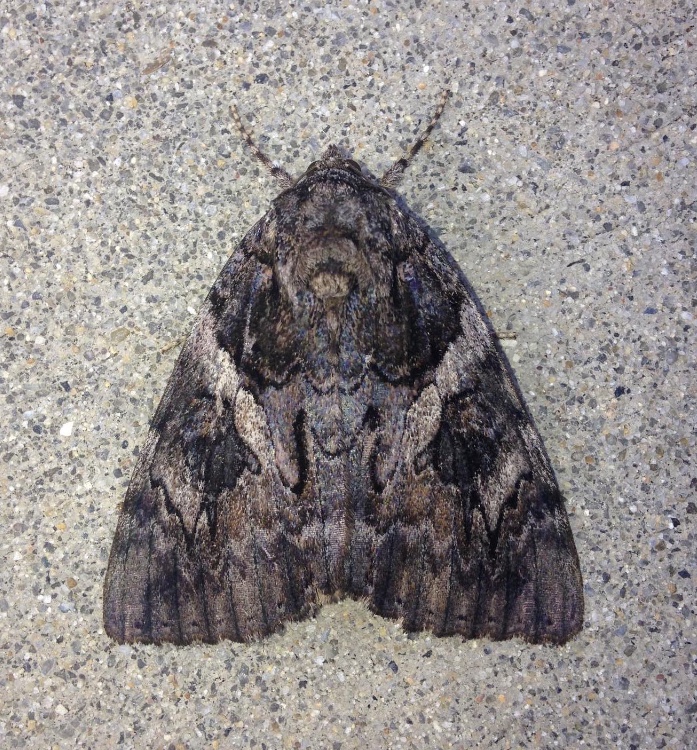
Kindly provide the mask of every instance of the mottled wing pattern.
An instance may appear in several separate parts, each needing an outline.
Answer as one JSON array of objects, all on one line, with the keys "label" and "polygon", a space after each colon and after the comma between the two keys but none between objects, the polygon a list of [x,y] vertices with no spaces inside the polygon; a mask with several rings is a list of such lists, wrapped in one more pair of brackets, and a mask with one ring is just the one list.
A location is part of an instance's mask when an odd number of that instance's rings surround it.
[{"label": "mottled wing pattern", "polygon": [[390,193],[332,147],[301,178],[278,197],[269,213],[248,233],[219,276],[184,347],[157,412],[123,504],[107,570],[104,595],[104,619],[107,633],[118,641],[173,642],[248,640],[276,632],[286,621],[309,617],[323,600],[347,596],[366,600],[377,614],[401,620],[407,630],[499,639],[519,636],[533,642],[563,643],[582,628],[583,600],[579,563],[564,504],[545,450],[506,361],[462,273],[447,252]]},{"label": "mottled wing pattern", "polygon": [[[439,361],[421,381],[417,395],[408,409],[398,451],[401,463],[382,493],[380,527],[386,530],[377,548],[371,606],[380,615],[401,619],[406,630],[430,630],[439,635],[460,634],[468,638],[486,636],[498,640],[518,636],[533,642],[562,643],[581,630],[583,619],[582,583],[578,558],[563,500],[543,445],[502,352],[458,268],[439,246],[432,242],[410,261],[422,278],[435,262],[450,269],[448,284],[441,289],[442,297],[457,301],[452,312],[459,322],[458,332]],[[409,230],[410,237],[418,234],[416,225]]]},{"label": "mottled wing pattern", "polygon": [[250,310],[264,294],[269,269],[256,256],[262,222],[246,238],[227,263],[201,310],[194,328],[183,349],[154,418],[146,444],[124,500],[107,569],[104,596],[104,618],[107,634],[119,641],[188,643],[194,641],[216,642],[221,639],[245,641],[271,634],[286,620],[309,616],[315,596],[307,591],[313,579],[294,556],[290,541],[313,521],[295,505],[287,503],[292,512],[281,519],[277,505],[282,498],[295,497],[286,477],[281,476],[276,466],[265,417],[238,366],[248,334]]}]

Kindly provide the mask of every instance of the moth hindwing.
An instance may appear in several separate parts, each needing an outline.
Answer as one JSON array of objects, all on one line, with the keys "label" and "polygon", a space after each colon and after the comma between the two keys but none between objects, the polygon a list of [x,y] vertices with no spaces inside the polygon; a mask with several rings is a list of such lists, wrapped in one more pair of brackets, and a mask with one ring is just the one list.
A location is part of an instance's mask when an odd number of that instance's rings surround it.
[{"label": "moth hindwing", "polygon": [[563,643],[582,628],[583,598],[579,563],[563,500],[546,452],[495,336],[458,265],[391,190],[436,123],[445,103],[445,95],[436,115],[409,151],[378,182],[333,145],[296,180],[272,163],[254,144],[235,111],[238,128],[256,156],[278,177],[285,189],[233,252],[206,299],[162,397],[123,504],[109,560],[104,591],[104,620],[107,633],[119,642],[248,641],[278,631],[286,621],[310,617],[326,597],[364,598],[376,614],[400,620],[406,630],[498,639],[518,636],[532,642]]}]

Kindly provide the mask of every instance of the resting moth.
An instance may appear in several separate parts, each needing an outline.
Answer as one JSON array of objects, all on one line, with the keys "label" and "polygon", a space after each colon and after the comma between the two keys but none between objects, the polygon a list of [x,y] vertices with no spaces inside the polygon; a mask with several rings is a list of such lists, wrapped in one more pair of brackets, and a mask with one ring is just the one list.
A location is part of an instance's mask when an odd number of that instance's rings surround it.
[{"label": "resting moth", "polygon": [[564,643],[583,627],[583,593],[579,562],[564,503],[544,447],[495,335],[459,266],[392,190],[444,111],[447,93],[420,138],[378,181],[333,145],[296,180],[260,151],[234,111],[235,123],[254,154],[280,181],[284,189],[232,253],[204,303],[159,404],[122,507],[108,565],[104,593],[104,621],[107,633],[119,642],[249,641],[278,631],[285,622],[311,617],[324,600],[346,596],[366,601],[375,614],[400,620],[406,630],[502,639],[518,636],[530,642]]}]

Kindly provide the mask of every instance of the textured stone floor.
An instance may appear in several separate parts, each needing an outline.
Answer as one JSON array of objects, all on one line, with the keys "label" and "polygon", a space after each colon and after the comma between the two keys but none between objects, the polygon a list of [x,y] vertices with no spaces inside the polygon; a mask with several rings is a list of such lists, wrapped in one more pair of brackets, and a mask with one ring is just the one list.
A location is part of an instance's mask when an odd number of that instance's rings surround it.
[{"label": "textured stone floor", "polygon": [[[694,748],[697,707],[695,384],[697,38],[692,2],[583,3],[341,2],[270,3],[17,3],[0,2],[0,652],[0,746],[10,748],[625,748]],[[399,155],[430,116],[447,82],[455,93],[433,137],[405,177],[399,191],[460,262],[506,344],[508,354],[564,489],[585,579],[586,617],[583,633],[562,648],[406,635],[396,624],[371,615],[361,603],[342,602],[260,644],[178,647],[119,647],[104,635],[101,618],[102,580],[118,511],[137,453],[194,315],[232,248],[263,213],[280,188],[252,158],[229,118],[234,101],[264,150],[297,175],[333,141],[380,175]]]}]

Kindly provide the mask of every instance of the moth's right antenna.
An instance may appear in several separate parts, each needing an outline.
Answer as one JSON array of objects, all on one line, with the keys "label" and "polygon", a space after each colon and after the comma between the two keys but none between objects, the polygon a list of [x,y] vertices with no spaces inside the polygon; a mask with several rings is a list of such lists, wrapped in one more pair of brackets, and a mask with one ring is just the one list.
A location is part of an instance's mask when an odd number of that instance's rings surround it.
[{"label": "moth's right antenna", "polygon": [[243,124],[239,113],[234,103],[230,108],[232,119],[255,158],[262,163],[274,178],[278,179],[284,188],[291,188],[295,181],[291,175],[282,167],[274,163],[256,144],[251,133],[247,130]]},{"label": "moth's right antenna", "polygon": [[426,128],[408,150],[405,155],[393,164],[384,174],[380,180],[380,184],[384,187],[389,188],[394,188],[401,180],[406,169],[412,160],[422,148],[441,116],[445,108],[447,102],[451,94],[450,90],[447,89],[442,92],[441,100],[431,120]]}]

